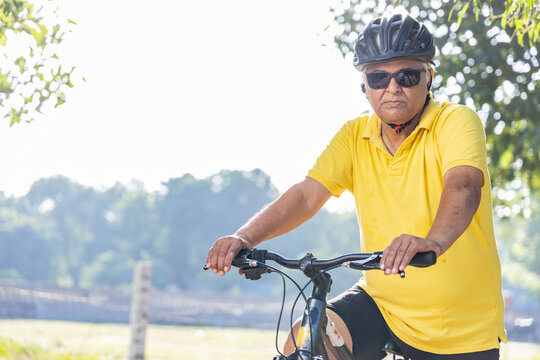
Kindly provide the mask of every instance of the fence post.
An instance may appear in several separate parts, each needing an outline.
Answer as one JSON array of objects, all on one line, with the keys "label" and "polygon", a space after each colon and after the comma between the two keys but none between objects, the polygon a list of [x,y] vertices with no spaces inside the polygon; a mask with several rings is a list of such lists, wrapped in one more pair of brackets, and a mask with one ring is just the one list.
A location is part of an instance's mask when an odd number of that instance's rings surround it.
[{"label": "fence post", "polygon": [[147,261],[139,261],[136,265],[134,271],[131,309],[130,318],[131,335],[129,353],[129,360],[145,360],[145,347],[146,329],[148,322],[148,314],[149,298],[151,286],[151,262]]}]

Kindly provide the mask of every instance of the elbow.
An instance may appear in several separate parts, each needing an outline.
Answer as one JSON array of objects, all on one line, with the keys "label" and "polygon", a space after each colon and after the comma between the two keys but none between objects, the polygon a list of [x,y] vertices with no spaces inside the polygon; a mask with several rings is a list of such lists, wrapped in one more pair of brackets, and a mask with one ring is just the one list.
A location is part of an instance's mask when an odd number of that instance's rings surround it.
[{"label": "elbow", "polygon": [[466,201],[467,206],[470,208],[473,215],[476,213],[479,207],[481,200],[482,193],[481,188],[481,187],[473,185],[468,185],[470,186],[466,186],[464,190]]},{"label": "elbow", "polygon": [[470,184],[465,185],[453,185],[446,188],[449,193],[450,197],[457,201],[457,206],[456,210],[461,208],[472,217],[477,211],[479,207],[481,199],[482,194],[481,187]]}]

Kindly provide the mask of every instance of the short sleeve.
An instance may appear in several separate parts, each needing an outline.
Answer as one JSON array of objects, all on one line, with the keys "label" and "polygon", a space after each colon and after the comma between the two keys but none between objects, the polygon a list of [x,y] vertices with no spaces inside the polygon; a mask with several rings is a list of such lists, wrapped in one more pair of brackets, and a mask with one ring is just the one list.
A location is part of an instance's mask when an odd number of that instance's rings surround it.
[{"label": "short sleeve", "polygon": [[316,180],[328,189],[334,196],[338,197],[346,190],[352,191],[352,171],[353,159],[351,142],[352,134],[352,121],[348,121],[333,138],[322,153],[318,158],[313,168],[309,171],[307,176]]},{"label": "short sleeve", "polygon": [[441,160],[443,175],[452,168],[459,166],[471,166],[480,169],[484,175],[483,184],[487,182],[488,175],[487,166],[487,162],[486,139],[484,127],[477,113],[465,106],[459,106],[451,111],[441,123],[438,132],[438,144]]}]

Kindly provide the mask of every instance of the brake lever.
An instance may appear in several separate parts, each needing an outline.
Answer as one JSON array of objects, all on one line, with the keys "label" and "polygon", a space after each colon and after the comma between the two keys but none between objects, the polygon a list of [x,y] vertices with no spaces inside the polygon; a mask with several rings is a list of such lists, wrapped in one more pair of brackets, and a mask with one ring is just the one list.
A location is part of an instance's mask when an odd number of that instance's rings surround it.
[{"label": "brake lever", "polygon": [[[348,261],[342,264],[343,267],[350,268],[355,268],[359,270],[372,270],[370,269],[376,270],[380,270],[379,260],[382,256],[382,252],[374,252],[371,257],[361,261],[355,260],[357,261]],[[405,271],[402,270],[398,272],[401,278],[405,278]]]},{"label": "brake lever", "polygon": [[[239,268],[250,267],[255,267],[257,262],[248,257],[253,251],[254,250],[243,249],[239,251],[239,252],[233,260],[231,265]],[[203,270],[208,270],[211,268],[208,268],[206,263],[203,267]]]}]

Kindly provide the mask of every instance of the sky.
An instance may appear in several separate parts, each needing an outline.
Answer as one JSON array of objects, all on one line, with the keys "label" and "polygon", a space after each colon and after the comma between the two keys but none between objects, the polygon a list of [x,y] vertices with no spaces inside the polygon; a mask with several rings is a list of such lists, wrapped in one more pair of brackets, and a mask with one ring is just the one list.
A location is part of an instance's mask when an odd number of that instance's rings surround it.
[{"label": "sky", "polygon": [[[329,9],[330,0],[155,0],[151,1],[128,0],[54,0],[59,7],[59,15],[76,22],[57,51],[64,64],[77,66],[72,79],[76,86],[67,92],[67,102],[33,122],[10,126],[7,119],[0,122],[0,148],[4,172],[0,182],[0,190],[8,195],[23,196],[37,179],[61,174],[87,186],[108,187],[117,182],[128,183],[135,179],[144,183],[149,191],[158,190],[163,181],[189,173],[199,178],[207,177],[223,169],[248,170],[259,168],[266,172],[281,192],[302,179],[331,138],[344,123],[370,109],[360,89],[360,75],[334,46],[328,46],[331,31],[324,29],[333,22]],[[331,200],[328,208],[337,211],[350,209],[355,205],[348,193],[339,200]]]}]

